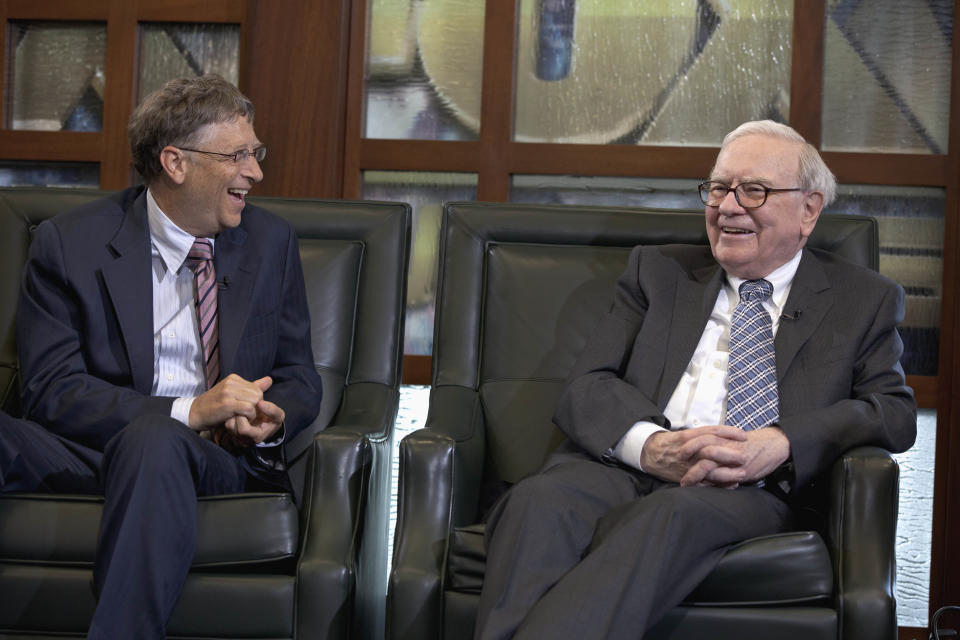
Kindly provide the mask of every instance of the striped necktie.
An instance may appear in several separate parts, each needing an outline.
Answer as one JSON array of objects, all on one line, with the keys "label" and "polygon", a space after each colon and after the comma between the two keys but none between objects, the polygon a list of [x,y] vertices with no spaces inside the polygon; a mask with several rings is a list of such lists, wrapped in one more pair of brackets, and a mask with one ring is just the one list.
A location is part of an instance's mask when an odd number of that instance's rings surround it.
[{"label": "striped necktie", "polygon": [[217,304],[217,290],[216,277],[213,262],[213,249],[211,241],[205,238],[196,238],[187,256],[186,263],[194,273],[195,285],[195,300],[207,388],[211,388],[218,380],[220,367],[219,340]]},{"label": "striped necktie", "polygon": [[771,318],[762,303],[772,295],[773,286],[767,280],[749,280],[740,285],[740,301],[732,315],[729,345],[727,423],[745,430],[751,430],[767,426],[777,421],[779,417],[775,354]]}]

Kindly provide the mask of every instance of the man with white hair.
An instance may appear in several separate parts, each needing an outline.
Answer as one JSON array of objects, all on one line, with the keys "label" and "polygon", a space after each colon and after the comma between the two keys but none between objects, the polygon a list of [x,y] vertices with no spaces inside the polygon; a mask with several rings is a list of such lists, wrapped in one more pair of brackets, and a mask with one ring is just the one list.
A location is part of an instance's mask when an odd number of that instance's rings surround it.
[{"label": "man with white hair", "polygon": [[615,289],[614,303],[583,351],[568,380],[553,419],[569,438],[537,474],[515,485],[494,508],[487,522],[487,565],[477,624],[477,638],[637,638],[706,578],[731,544],[790,529],[793,518],[792,498],[850,447],[873,444],[899,453],[912,446],[916,431],[916,405],[899,363],[903,347],[896,328],[905,313],[902,287],[871,271],[805,246],[823,208],[835,197],[835,179],[815,149],[789,126],[769,121],[744,123],[725,138],[709,179],[700,185],[710,246],[636,246]]}]

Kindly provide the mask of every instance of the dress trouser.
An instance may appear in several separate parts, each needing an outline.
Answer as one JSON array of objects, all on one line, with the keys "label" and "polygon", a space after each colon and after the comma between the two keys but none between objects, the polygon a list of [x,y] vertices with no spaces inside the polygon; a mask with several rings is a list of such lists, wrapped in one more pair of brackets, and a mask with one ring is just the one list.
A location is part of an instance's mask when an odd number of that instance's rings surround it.
[{"label": "dress trouser", "polygon": [[475,637],[484,640],[543,638],[638,638],[670,609],[681,602],[713,569],[729,546],[745,539],[786,530],[791,522],[790,509],[783,501],[761,488],[747,487],[732,490],[709,487],[680,487],[622,467],[604,464],[578,453],[560,453],[553,455],[541,472],[516,484],[493,509],[486,528],[487,559]]},{"label": "dress trouser", "polygon": [[14,419],[0,412],[0,479],[3,491],[46,491],[103,494],[105,501],[94,567],[94,580],[99,599],[87,637],[99,639],[164,639],[166,622],[178,598],[194,556],[197,524],[197,496],[243,492],[248,479],[240,460],[209,441],[198,437],[187,426],[166,416],[154,415],[139,417],[108,442],[103,454],[55,435],[32,422]]}]

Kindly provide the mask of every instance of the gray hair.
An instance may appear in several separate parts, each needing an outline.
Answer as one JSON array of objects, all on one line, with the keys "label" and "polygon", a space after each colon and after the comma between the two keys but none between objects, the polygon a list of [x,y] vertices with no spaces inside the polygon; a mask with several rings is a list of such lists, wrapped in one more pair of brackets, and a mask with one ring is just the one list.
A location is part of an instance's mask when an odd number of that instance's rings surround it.
[{"label": "gray hair", "polygon": [[128,135],[134,166],[147,184],[162,174],[163,169],[160,163],[160,151],[167,146],[189,145],[196,142],[197,133],[206,125],[233,121],[244,116],[252,125],[254,116],[254,105],[237,88],[217,74],[207,74],[199,77],[176,78],[167,82],[159,89],[148,95],[132,114],[128,124]]},{"label": "gray hair", "polygon": [[721,146],[721,151],[730,143],[740,138],[752,135],[758,135],[776,138],[796,143],[800,146],[798,179],[801,187],[807,190],[822,193],[824,207],[832,203],[836,195],[836,178],[825,163],[816,148],[810,144],[795,130],[787,125],[770,120],[759,120],[744,123],[726,135]]}]

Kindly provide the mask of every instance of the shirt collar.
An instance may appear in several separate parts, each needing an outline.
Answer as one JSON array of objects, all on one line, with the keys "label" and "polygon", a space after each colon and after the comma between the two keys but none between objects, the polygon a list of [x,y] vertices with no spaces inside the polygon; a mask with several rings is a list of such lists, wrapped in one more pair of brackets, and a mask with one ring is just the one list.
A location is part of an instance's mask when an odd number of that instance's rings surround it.
[{"label": "shirt collar", "polygon": [[[771,299],[778,309],[782,309],[786,301],[794,277],[798,268],[802,254],[801,248],[793,258],[764,277],[773,287]],[[746,280],[727,274],[727,284],[732,288],[733,294],[732,299],[739,300],[739,286]]]},{"label": "shirt collar", "polygon": [[[151,239],[168,271],[177,272],[182,266],[196,238],[179,227],[162,212],[149,189],[146,194],[148,222],[151,235]],[[209,238],[212,246],[215,239]]]}]

